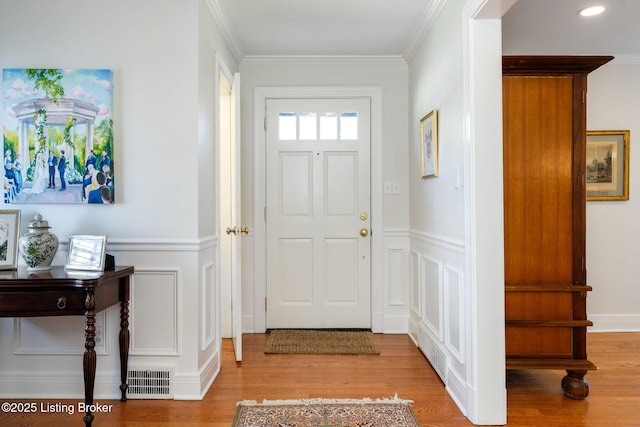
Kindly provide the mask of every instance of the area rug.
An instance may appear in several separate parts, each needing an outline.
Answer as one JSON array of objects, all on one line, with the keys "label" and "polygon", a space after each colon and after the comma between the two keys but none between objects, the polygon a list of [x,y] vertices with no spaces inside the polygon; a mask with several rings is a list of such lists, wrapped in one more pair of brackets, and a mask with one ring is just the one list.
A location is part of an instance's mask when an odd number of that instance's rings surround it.
[{"label": "area rug", "polygon": [[272,354],[276,353],[281,354],[380,354],[380,351],[371,332],[365,331],[323,330],[274,330],[270,333],[266,343],[264,352]]},{"label": "area rug", "polygon": [[254,401],[247,401],[239,402],[234,421],[232,427],[347,427],[416,427],[420,426],[411,407],[411,401],[401,400],[396,395],[394,398],[373,400],[369,399],[358,400],[346,399],[316,399],[281,401],[264,401],[260,404]]}]

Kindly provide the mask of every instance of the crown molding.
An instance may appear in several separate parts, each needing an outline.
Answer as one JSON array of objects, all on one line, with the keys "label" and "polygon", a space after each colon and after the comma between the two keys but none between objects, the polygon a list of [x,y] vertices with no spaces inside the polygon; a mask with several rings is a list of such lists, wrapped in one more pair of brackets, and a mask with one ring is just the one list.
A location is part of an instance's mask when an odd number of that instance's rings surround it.
[{"label": "crown molding", "polygon": [[429,5],[426,7],[422,17],[415,30],[412,38],[409,42],[403,56],[407,62],[410,62],[413,58],[422,44],[435,22],[439,14],[448,0],[431,0]]},{"label": "crown molding", "polygon": [[256,66],[290,64],[361,64],[380,65],[407,66],[407,63],[402,55],[246,55],[241,62],[241,66]]},{"label": "crown molding", "polygon": [[244,57],[244,50],[241,43],[234,30],[232,25],[219,1],[220,0],[205,0],[205,1],[225,40],[237,62],[240,62]]}]

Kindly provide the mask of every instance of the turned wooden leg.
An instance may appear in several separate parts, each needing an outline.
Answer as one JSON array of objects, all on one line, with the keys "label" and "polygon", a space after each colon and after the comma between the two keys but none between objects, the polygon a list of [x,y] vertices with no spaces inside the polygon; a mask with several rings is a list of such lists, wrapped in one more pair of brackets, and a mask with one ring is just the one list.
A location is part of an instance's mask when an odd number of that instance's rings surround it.
[{"label": "turned wooden leg", "polygon": [[86,427],[90,427],[94,418],[90,408],[93,403],[93,396],[95,380],[96,366],[95,339],[95,298],[93,290],[87,290],[85,298],[85,350],[83,358],[83,367],[85,394],[86,413],[83,419],[85,423]]},{"label": "turned wooden leg", "polygon": [[567,370],[567,376],[564,377],[562,381],[562,388],[566,396],[575,399],[581,400],[586,398],[589,394],[589,384],[584,378],[587,372],[586,370]]},{"label": "turned wooden leg", "polygon": [[128,358],[129,352],[129,344],[130,340],[128,327],[129,325],[128,319],[129,315],[128,301],[121,301],[121,330],[119,336],[120,355],[121,375],[121,382],[120,389],[122,394],[121,397],[121,402],[127,401],[126,394],[128,388],[127,381]]}]

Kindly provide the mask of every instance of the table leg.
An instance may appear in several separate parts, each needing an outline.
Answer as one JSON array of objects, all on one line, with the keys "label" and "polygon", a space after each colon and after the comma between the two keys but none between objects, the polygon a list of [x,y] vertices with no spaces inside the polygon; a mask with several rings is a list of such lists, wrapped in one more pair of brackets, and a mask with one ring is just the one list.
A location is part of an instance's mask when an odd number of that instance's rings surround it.
[{"label": "table leg", "polygon": [[94,417],[90,409],[93,404],[93,396],[95,380],[96,366],[95,339],[95,334],[96,330],[95,323],[95,296],[93,290],[87,290],[85,297],[85,350],[83,358],[83,367],[85,394],[86,413],[83,419],[86,427],[91,427]]},{"label": "table leg", "polygon": [[128,358],[129,352],[129,344],[130,340],[128,327],[129,325],[128,319],[129,315],[128,301],[124,300],[121,303],[121,330],[119,336],[120,355],[121,375],[121,382],[120,389],[122,394],[121,397],[121,402],[127,401],[126,394],[128,388],[127,381]]}]

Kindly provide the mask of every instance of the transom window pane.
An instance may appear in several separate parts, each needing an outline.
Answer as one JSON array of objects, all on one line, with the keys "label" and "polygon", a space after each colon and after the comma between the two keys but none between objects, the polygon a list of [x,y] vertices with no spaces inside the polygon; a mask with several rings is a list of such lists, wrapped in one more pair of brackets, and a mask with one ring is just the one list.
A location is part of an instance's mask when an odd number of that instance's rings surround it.
[{"label": "transom window pane", "polygon": [[338,140],[338,116],[336,112],[325,112],[320,114],[320,140]]},{"label": "transom window pane", "polygon": [[340,114],[340,140],[358,140],[358,112],[344,112]]},{"label": "transom window pane", "polygon": [[279,112],[279,140],[358,140],[358,113],[356,112],[288,112]]},{"label": "transom window pane", "polygon": [[307,113],[299,113],[299,140],[317,140],[317,113],[313,112]]},{"label": "transom window pane", "polygon": [[279,112],[279,140],[295,140],[297,137],[297,132],[296,113],[292,112]]}]

